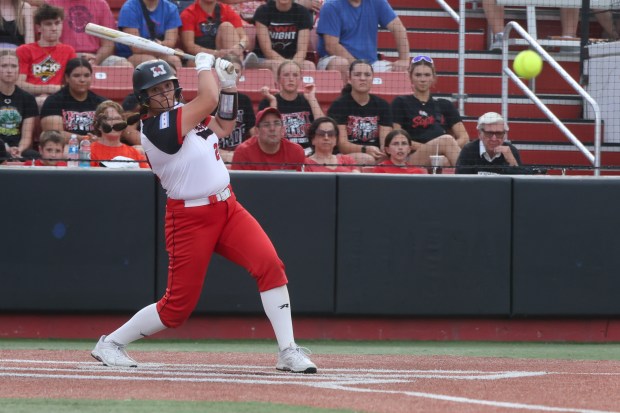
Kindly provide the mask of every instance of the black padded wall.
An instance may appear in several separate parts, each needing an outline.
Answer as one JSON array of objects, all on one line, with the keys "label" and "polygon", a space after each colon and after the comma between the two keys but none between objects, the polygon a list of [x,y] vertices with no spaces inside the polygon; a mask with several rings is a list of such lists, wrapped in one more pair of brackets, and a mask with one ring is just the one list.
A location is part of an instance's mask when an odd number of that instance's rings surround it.
[{"label": "black padded wall", "polygon": [[514,315],[620,315],[620,239],[618,230],[620,219],[620,181],[616,178],[524,178],[514,178],[514,236],[513,289]]},{"label": "black padded wall", "polygon": [[510,301],[511,179],[504,177],[472,177],[446,176],[439,179],[434,176],[370,176],[341,175],[339,179],[338,216],[337,314],[418,315],[508,315],[510,310]]},{"label": "black padded wall", "polygon": [[1,203],[0,270],[2,282],[2,298],[0,305],[1,310],[133,311],[151,302],[154,295],[155,251],[155,212],[153,206],[155,187],[151,171],[70,170],[15,169],[9,169],[0,172]]}]

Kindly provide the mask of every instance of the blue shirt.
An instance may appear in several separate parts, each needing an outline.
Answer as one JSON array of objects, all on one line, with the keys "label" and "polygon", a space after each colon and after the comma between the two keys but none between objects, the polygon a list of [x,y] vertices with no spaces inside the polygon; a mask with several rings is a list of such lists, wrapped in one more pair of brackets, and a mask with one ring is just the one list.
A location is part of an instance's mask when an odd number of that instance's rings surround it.
[{"label": "blue shirt", "polygon": [[328,55],[322,35],[326,34],[339,38],[341,43],[356,59],[365,59],[373,64],[377,59],[377,38],[379,26],[384,28],[397,17],[394,11],[386,0],[363,0],[358,7],[353,7],[348,0],[327,0],[321,10],[317,30],[319,35],[318,50],[320,57]]},{"label": "blue shirt", "polygon": [[[151,19],[155,24],[155,32],[157,37],[162,39],[166,31],[170,29],[175,29],[182,26],[178,7],[173,3],[168,0],[159,0],[157,7],[153,12],[149,11],[149,15]],[[118,22],[119,29],[128,28],[138,29],[141,37],[152,40],[150,34],[142,9],[140,0],[127,0],[123,5],[119,13]],[[120,44],[116,44],[116,55],[123,57],[128,57],[132,55],[131,49],[127,46]]]}]

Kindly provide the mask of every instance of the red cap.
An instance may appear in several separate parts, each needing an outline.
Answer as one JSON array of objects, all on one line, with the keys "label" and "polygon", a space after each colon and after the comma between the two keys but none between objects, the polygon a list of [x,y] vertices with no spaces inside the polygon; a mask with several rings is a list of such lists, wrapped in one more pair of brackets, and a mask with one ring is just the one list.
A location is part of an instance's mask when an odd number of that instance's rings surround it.
[{"label": "red cap", "polygon": [[267,114],[273,114],[277,116],[282,121],[282,117],[279,111],[275,108],[271,107],[267,107],[256,114],[256,125],[258,125]]}]

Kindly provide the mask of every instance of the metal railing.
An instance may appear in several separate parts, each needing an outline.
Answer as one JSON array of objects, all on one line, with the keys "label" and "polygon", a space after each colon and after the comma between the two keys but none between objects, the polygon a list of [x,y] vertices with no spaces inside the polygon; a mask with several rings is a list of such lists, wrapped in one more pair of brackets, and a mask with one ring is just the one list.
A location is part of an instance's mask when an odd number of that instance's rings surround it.
[{"label": "metal railing", "polygon": [[[588,160],[594,167],[594,175],[599,177],[601,162],[601,112],[598,104],[559,64],[554,58],[550,56],[547,52],[524,28],[514,21],[510,21],[505,27],[504,32],[504,39],[502,45],[502,115],[508,122],[508,77],[514,81],[517,85],[536,105],[561,131],[579,150]],[[538,53],[543,57],[552,68],[556,70],[565,81],[587,102],[591,105],[595,116],[595,127],[594,154],[591,153],[582,143],[555,115],[535,94],[508,66],[508,47],[510,43],[510,34],[513,29]]]},{"label": "metal railing", "polygon": [[459,11],[458,15],[444,0],[436,0],[442,9],[447,12],[454,21],[458,23],[459,30],[458,53],[459,57],[458,62],[458,93],[456,97],[458,104],[458,109],[461,116],[464,116],[464,104],[467,97],[464,91],[465,87],[465,16],[466,8],[465,6],[466,0],[459,0]]}]

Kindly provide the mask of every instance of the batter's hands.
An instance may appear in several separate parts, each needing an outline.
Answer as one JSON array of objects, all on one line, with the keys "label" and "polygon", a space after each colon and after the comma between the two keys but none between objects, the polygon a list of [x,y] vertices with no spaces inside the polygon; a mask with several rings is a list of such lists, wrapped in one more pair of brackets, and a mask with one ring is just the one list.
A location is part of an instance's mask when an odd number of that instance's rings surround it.
[{"label": "batter's hands", "polygon": [[213,66],[215,61],[215,57],[209,53],[201,52],[196,55],[195,60],[195,68],[199,74],[202,70],[208,70],[210,71]]},{"label": "batter's hands", "polygon": [[236,87],[237,74],[232,63],[226,60],[219,58],[215,59],[215,69],[217,73],[220,83],[220,89],[226,89]]}]

